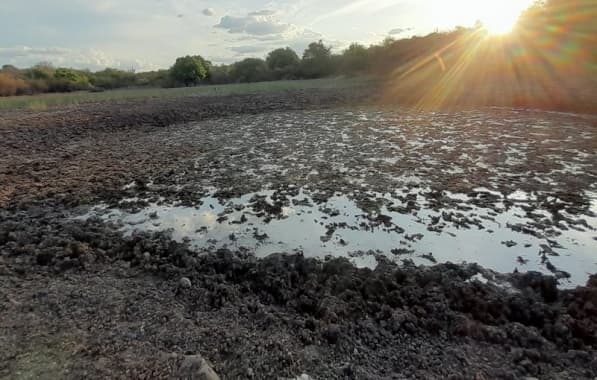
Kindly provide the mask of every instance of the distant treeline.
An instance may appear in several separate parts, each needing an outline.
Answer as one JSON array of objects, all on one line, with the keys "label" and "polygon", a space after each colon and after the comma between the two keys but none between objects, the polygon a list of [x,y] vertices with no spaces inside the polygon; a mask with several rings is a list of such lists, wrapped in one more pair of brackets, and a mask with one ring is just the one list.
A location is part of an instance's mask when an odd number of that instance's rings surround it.
[{"label": "distant treeline", "polygon": [[50,63],[42,63],[27,69],[19,69],[6,64],[0,72],[0,96],[84,90],[100,90],[130,87],[169,87],[296,79],[311,79],[335,75],[352,76],[365,74],[382,77],[390,96],[407,96],[418,101],[445,101],[479,96],[478,87],[483,86],[490,88],[494,93],[483,92],[483,96],[494,97],[499,93],[504,97],[512,97],[521,91],[527,91],[529,96],[553,95],[550,89],[573,83],[589,88],[594,84],[597,71],[597,32],[595,0],[547,0],[537,2],[522,15],[515,31],[511,35],[500,37],[489,36],[480,25],[470,28],[457,27],[456,30],[397,40],[388,38],[382,42],[368,47],[355,43],[339,54],[333,54],[331,48],[320,41],[311,43],[301,56],[289,48],[277,49],[269,53],[265,59],[248,58],[230,65],[215,65],[198,55],[178,58],[170,69],[148,72],[136,72],[111,69],[94,72],[64,68],[54,68]]},{"label": "distant treeline", "polygon": [[24,95],[48,92],[66,92],[82,90],[104,90],[131,87],[175,87],[205,84],[221,84],[283,80],[320,78],[332,75],[354,75],[363,74],[368,71],[370,49],[358,44],[353,44],[341,54],[332,54],[331,48],[321,41],[311,43],[301,57],[291,48],[282,48],[271,51],[266,59],[248,58],[230,65],[214,65],[200,56],[179,57],[170,69],[147,72],[126,71],[110,68],[95,72],[65,68],[54,68],[52,64],[43,62],[26,69],[20,69],[10,65],[4,65],[0,71],[0,96]]}]

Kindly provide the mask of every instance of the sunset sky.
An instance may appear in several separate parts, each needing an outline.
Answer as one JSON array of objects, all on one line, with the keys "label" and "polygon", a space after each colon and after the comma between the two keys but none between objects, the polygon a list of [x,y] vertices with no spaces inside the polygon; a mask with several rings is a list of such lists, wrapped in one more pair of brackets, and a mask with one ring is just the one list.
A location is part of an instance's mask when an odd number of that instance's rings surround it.
[{"label": "sunset sky", "polygon": [[495,1],[473,0],[325,0],[271,1],[257,0],[54,0],[2,0],[0,11],[0,65],[9,64],[24,67],[46,60],[57,66],[69,66],[94,70],[106,67],[145,70],[169,67],[178,55],[199,54],[216,63],[228,63],[247,57],[262,57],[273,48],[289,46],[301,53],[309,42],[321,39],[339,52],[351,42],[359,42],[367,45],[381,41],[388,36],[400,38],[426,34],[435,30],[448,30],[457,25],[472,26],[477,19],[506,30],[523,8],[529,5],[532,0],[509,0]]}]

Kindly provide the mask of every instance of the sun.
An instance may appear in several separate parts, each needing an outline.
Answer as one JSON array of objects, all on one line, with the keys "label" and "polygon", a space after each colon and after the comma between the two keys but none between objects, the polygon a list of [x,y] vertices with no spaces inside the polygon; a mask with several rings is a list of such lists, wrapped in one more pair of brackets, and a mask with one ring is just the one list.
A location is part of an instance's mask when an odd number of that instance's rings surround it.
[{"label": "sun", "polygon": [[481,21],[484,27],[490,34],[495,35],[502,35],[507,34],[513,30],[515,26],[518,19],[518,14],[506,14],[502,15],[496,15]]},{"label": "sun", "polygon": [[490,35],[501,35],[506,34],[513,30],[522,12],[530,6],[534,0],[453,0],[448,1],[444,0],[430,0],[432,17],[439,22],[443,21],[444,25],[448,24],[453,25],[473,25],[479,20]]},{"label": "sun", "polygon": [[514,28],[522,12],[529,5],[522,1],[501,1],[491,7],[491,12],[488,11],[481,15],[480,20],[487,31],[493,35],[503,35],[511,32]]}]

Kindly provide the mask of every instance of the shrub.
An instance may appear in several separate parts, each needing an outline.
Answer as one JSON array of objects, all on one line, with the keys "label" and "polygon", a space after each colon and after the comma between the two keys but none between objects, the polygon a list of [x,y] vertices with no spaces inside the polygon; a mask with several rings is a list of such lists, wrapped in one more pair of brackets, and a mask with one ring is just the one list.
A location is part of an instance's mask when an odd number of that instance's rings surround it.
[{"label": "shrub", "polygon": [[6,96],[23,95],[28,93],[29,89],[29,85],[23,80],[15,77],[9,74],[4,73],[0,73],[0,96]]},{"label": "shrub", "polygon": [[104,89],[113,89],[134,86],[136,83],[136,78],[135,73],[131,72],[108,68],[90,75],[90,82],[93,86],[98,87]]},{"label": "shrub", "polygon": [[89,78],[81,72],[70,69],[60,68],[55,71],[54,78],[48,79],[48,92],[69,92],[81,90],[86,90],[90,88]]}]

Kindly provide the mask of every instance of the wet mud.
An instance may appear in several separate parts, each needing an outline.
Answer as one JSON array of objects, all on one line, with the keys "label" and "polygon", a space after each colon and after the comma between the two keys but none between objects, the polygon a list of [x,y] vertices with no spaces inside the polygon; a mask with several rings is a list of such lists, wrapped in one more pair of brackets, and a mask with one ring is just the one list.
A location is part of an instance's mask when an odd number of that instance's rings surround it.
[{"label": "wet mud", "polygon": [[496,108],[437,113],[373,106],[368,93],[325,90],[320,92],[134,102],[118,105],[87,105],[64,110],[2,114],[0,127],[0,299],[0,377],[23,378],[47,375],[54,378],[170,378],[180,376],[190,356],[200,354],[222,378],[400,379],[405,378],[498,378],[593,379],[597,374],[597,282],[595,278],[597,235],[597,119],[591,116]]}]

